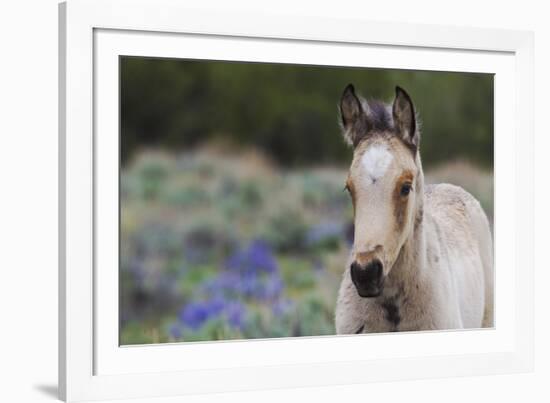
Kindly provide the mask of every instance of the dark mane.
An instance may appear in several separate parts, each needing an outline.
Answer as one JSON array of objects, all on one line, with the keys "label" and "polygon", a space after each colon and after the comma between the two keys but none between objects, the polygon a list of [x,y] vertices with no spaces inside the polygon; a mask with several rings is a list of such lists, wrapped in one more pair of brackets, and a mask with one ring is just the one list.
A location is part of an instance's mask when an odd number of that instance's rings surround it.
[{"label": "dark mane", "polygon": [[393,128],[393,118],[390,112],[389,106],[380,101],[376,100],[367,100],[369,122],[372,126],[371,130],[383,132],[384,131],[391,131]]}]

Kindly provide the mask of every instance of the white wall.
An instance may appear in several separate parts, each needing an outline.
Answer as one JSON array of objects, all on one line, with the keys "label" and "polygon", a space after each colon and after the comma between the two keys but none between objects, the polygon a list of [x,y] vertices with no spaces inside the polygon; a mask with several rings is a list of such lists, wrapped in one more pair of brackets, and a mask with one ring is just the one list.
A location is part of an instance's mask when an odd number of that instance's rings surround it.
[{"label": "white wall", "polygon": [[[0,270],[3,275],[0,284],[0,402],[32,402],[53,401],[57,376],[57,56],[57,0],[14,0],[0,4],[0,97],[1,101],[0,124],[0,232],[2,239],[0,250]],[[387,402],[403,400],[428,402],[507,401],[549,401],[548,384],[550,380],[550,328],[548,320],[550,269],[542,254],[548,249],[543,230],[548,227],[549,169],[544,147],[549,145],[543,125],[548,114],[549,71],[550,27],[544,1],[524,0],[504,5],[502,1],[465,0],[452,2],[415,0],[357,1],[310,2],[271,0],[268,5],[261,1],[225,1],[224,7],[258,7],[286,14],[340,17],[534,30],[536,34],[536,125],[537,207],[536,214],[537,236],[536,301],[538,305],[536,331],[536,371],[532,374],[362,385],[339,387],[260,392],[189,398],[185,402],[227,401],[231,402],[320,401],[352,401]],[[194,0],[196,8],[212,2]],[[160,401],[178,401],[182,399],[165,399]]]}]

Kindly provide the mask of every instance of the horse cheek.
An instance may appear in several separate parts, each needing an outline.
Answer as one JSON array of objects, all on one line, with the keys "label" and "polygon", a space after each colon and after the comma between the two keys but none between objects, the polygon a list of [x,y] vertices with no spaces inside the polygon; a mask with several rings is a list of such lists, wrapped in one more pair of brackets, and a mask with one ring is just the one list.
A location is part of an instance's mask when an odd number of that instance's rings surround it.
[{"label": "horse cheek", "polygon": [[408,213],[408,198],[401,196],[400,191],[400,186],[397,186],[394,191],[392,200],[393,204],[394,225],[396,233],[401,235],[404,230],[407,221]]}]

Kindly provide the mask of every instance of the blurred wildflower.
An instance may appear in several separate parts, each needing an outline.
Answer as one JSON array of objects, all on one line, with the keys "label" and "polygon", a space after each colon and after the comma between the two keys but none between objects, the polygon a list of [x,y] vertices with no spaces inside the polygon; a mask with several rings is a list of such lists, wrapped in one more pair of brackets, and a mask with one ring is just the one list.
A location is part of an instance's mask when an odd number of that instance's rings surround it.
[{"label": "blurred wildflower", "polygon": [[262,270],[271,273],[277,271],[277,264],[274,256],[271,250],[268,245],[264,242],[260,240],[254,240],[250,245],[248,249],[248,254],[249,262],[252,269],[258,270]]},{"label": "blurred wildflower", "polygon": [[225,308],[225,314],[228,322],[231,327],[241,329],[243,326],[246,313],[246,308],[241,302],[234,301],[227,304]]},{"label": "blurred wildflower", "polygon": [[258,282],[257,291],[256,289],[255,295],[258,299],[265,300],[273,300],[277,299],[280,295],[282,291],[284,286],[283,282],[281,278],[278,274],[272,274],[261,278]]},{"label": "blurred wildflower", "polygon": [[215,297],[206,301],[205,305],[207,309],[209,317],[213,317],[219,315],[226,307],[226,302],[223,298],[219,297]]},{"label": "blurred wildflower", "polygon": [[202,302],[190,302],[181,309],[179,313],[179,318],[182,323],[190,328],[195,330],[199,328],[208,320],[210,313],[208,306]]},{"label": "blurred wildflower", "polygon": [[180,339],[182,336],[182,330],[181,325],[177,322],[175,322],[169,325],[168,332],[169,334],[172,339]]},{"label": "blurred wildflower", "polygon": [[219,318],[225,318],[230,326],[234,328],[240,328],[243,326],[246,314],[246,309],[245,305],[238,301],[231,301],[225,300],[219,297],[216,297],[209,300],[201,302],[191,302],[187,304],[180,310],[179,319],[183,325],[193,330],[197,330],[203,326],[208,320]]},{"label": "blurred wildflower", "polygon": [[267,243],[261,240],[254,240],[249,244],[247,248],[238,250],[229,257],[225,263],[225,267],[230,270],[238,271],[243,273],[248,272],[256,272],[261,271],[269,273],[273,273],[278,269],[276,260],[271,249]]},{"label": "blurred wildflower", "polygon": [[211,295],[215,295],[234,298],[249,298],[259,300],[272,300],[278,298],[282,292],[284,285],[278,267],[276,260],[268,244],[259,240],[255,240],[249,244],[247,248],[237,250],[225,261],[224,267],[227,269],[222,271],[215,277],[209,280],[204,283],[204,290]]}]

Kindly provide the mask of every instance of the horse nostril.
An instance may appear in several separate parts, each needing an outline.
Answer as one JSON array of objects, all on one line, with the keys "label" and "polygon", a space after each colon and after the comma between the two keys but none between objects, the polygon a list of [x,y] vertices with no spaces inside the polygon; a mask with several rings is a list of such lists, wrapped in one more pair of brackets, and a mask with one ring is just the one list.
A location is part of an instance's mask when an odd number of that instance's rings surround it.
[{"label": "horse nostril", "polygon": [[356,272],[362,269],[361,268],[361,267],[359,263],[355,261],[353,262],[352,263],[350,267],[351,270]]},{"label": "horse nostril", "polygon": [[350,268],[353,273],[361,277],[369,280],[378,279],[381,277],[383,271],[383,267],[382,263],[379,259],[375,259],[370,262],[363,268],[357,261],[352,262]]},{"label": "horse nostril", "polygon": [[365,271],[372,273],[371,276],[379,278],[382,274],[383,268],[382,262],[378,259],[374,259],[373,261],[369,262],[365,268]]}]

